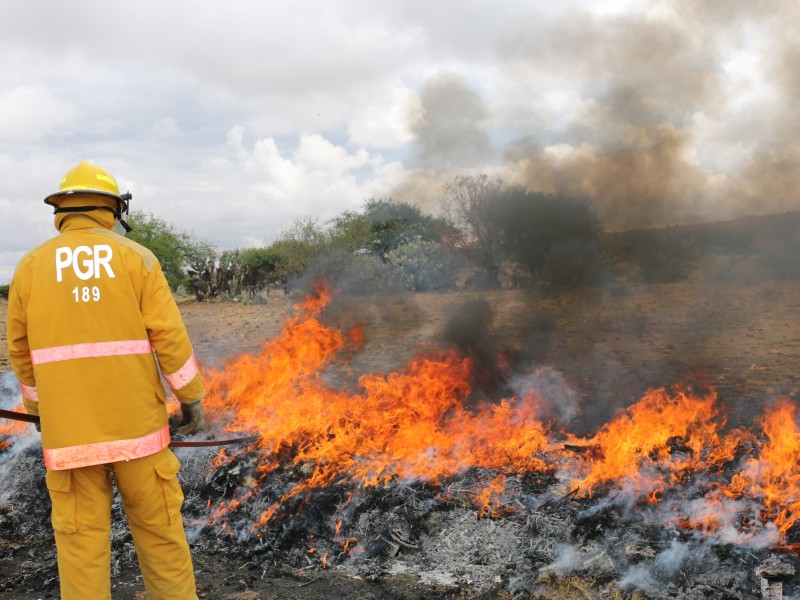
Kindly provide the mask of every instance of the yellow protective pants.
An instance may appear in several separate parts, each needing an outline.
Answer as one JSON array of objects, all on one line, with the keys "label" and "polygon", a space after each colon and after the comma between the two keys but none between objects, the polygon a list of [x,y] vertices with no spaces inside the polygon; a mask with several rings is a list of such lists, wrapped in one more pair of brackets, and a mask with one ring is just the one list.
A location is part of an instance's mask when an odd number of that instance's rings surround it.
[{"label": "yellow protective pants", "polygon": [[54,529],[62,600],[111,600],[110,565],[110,536],[113,495],[111,476],[112,471],[126,513],[149,600],[172,600],[197,599],[193,567],[180,512],[183,496],[177,476],[181,464],[168,447],[153,455],[134,460],[69,470],[47,472],[46,480],[52,502],[52,524]]}]

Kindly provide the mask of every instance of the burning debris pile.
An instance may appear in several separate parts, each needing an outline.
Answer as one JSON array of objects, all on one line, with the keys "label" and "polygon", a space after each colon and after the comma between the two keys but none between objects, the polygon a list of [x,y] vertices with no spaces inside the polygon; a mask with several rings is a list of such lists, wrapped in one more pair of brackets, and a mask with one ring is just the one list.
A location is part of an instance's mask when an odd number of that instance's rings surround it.
[{"label": "burning debris pile", "polygon": [[[216,435],[257,434],[260,441],[240,450],[177,451],[184,465],[185,513],[193,546],[245,555],[265,572],[275,565],[317,569],[341,568],[363,575],[406,572],[428,583],[459,586],[479,595],[501,590],[526,598],[563,586],[593,586],[603,598],[771,598],[800,592],[793,562],[800,545],[800,438],[795,405],[786,398],[767,407],[752,428],[727,428],[714,390],[686,387],[653,390],[593,434],[579,437],[567,429],[577,398],[556,371],[543,367],[507,378],[518,393],[477,404],[472,397],[475,371],[471,357],[450,349],[423,348],[402,371],[353,377],[335,357],[358,349],[363,340],[358,327],[346,332],[324,325],[318,317],[330,299],[330,291],[323,288],[299,304],[278,338],[266,342],[259,356],[241,355],[205,372],[208,394],[204,401],[211,420],[221,425]],[[6,465],[31,462],[33,454],[18,431],[0,431]],[[8,507],[32,492],[29,485],[6,488],[2,504]],[[0,511],[0,525],[7,537],[20,520],[7,510]],[[42,475],[26,466],[29,477]]]}]

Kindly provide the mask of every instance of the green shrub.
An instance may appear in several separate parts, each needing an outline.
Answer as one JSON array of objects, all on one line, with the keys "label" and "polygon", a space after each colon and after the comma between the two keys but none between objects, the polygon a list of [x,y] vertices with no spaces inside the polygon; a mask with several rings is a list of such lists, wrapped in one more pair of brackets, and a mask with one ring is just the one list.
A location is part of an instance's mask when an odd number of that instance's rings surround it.
[{"label": "green shrub", "polygon": [[398,247],[386,253],[386,259],[404,287],[413,291],[429,291],[450,289],[454,287],[456,271],[444,250],[442,245],[435,242],[418,240]]},{"label": "green shrub", "polygon": [[336,285],[351,292],[362,293],[380,292],[398,288],[393,276],[393,270],[389,264],[383,262],[379,257],[369,254],[362,254],[353,257],[349,257],[346,263],[337,275]]},{"label": "green shrub", "polygon": [[8,299],[9,290],[10,286],[8,285],[0,285],[0,298],[7,299]]}]

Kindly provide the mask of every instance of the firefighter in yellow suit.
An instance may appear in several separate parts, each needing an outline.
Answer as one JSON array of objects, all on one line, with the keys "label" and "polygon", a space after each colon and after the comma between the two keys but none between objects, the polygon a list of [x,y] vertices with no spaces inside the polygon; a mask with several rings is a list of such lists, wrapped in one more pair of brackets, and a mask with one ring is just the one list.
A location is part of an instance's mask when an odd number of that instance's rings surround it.
[{"label": "firefighter in yellow suit", "polygon": [[7,330],[9,355],[21,387],[24,405],[29,413],[39,415],[47,485],[51,499],[62,600],[110,599],[110,515],[113,497],[112,476],[122,498],[149,600],[197,598],[192,562],[180,512],[183,496],[177,477],[180,465],[169,447],[168,415],[161,373],[180,402],[187,423],[180,432],[190,434],[205,427],[202,405],[204,388],[185,326],[155,255],[113,230],[125,224],[130,194],[121,195],[115,179],[105,170],[85,160],[65,175],[57,191],[44,200],[54,207],[55,225],[60,234],[30,251],[18,264],[9,292]]}]

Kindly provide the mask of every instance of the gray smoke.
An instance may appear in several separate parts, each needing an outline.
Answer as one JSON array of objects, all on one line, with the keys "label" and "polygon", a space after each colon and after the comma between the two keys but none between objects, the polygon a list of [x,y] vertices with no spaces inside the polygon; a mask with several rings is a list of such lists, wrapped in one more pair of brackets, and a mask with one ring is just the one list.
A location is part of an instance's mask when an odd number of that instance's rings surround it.
[{"label": "gray smoke", "polygon": [[484,125],[489,115],[484,100],[478,91],[473,88],[465,78],[455,72],[445,71],[428,78],[419,94],[423,110],[417,121],[410,125],[416,139],[416,162],[425,172],[438,172],[445,170],[472,166],[483,162],[490,155],[490,141]]},{"label": "gray smoke", "polygon": [[[794,30],[800,16],[800,5],[790,0],[769,0],[758,3],[673,0],[621,14],[601,16],[582,11],[558,16],[523,14],[507,27],[508,33],[497,49],[501,90],[478,90],[452,72],[434,74],[420,91],[423,118],[411,125],[417,136],[418,169],[393,191],[393,198],[433,206],[442,186],[458,174],[484,172],[527,190],[591,198],[607,230],[729,219],[744,214],[766,214],[800,209],[800,153],[795,142],[800,132],[800,111],[795,100],[800,89],[800,47]],[[490,141],[486,132],[489,122],[494,132]]]},{"label": "gray smoke", "polygon": [[547,366],[535,367],[531,372],[515,375],[510,382],[510,386],[516,397],[522,398],[533,395],[538,401],[539,418],[546,422],[553,422],[556,426],[563,427],[569,424],[580,411],[580,400],[574,388],[569,385],[562,374],[554,368]]}]

